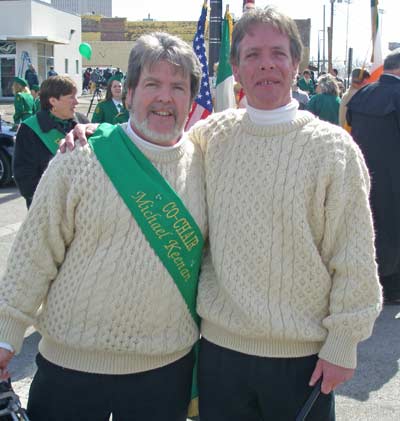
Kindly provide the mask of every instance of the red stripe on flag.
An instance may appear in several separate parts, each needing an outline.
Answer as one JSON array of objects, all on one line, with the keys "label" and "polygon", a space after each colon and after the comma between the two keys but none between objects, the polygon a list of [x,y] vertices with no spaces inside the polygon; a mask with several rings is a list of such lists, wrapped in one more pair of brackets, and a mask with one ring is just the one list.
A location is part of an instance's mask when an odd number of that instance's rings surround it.
[{"label": "red stripe on flag", "polygon": [[194,102],[191,110],[185,127],[185,131],[187,131],[198,121],[205,118],[209,115],[211,114],[208,110],[203,107],[195,102]]}]

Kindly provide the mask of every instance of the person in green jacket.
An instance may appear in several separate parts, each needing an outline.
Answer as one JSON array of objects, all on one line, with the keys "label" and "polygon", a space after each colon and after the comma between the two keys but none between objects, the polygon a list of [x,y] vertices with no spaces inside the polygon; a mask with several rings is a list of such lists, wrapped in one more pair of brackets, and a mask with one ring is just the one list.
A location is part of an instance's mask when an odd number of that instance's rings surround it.
[{"label": "person in green jacket", "polygon": [[311,73],[310,70],[306,69],[303,72],[303,77],[300,78],[298,82],[298,87],[302,90],[306,92],[310,96],[314,95],[315,91],[315,88],[314,83],[311,77]]},{"label": "person in green jacket", "polygon": [[322,120],[328,121],[334,124],[339,124],[339,114],[340,100],[339,95],[340,91],[337,81],[329,74],[321,76],[318,80],[317,95],[312,96],[306,107],[307,110],[311,112]]},{"label": "person in green jacket", "polygon": [[32,85],[31,92],[32,95],[34,99],[35,108],[34,112],[36,113],[40,111],[41,110],[40,99],[40,86],[38,85]]},{"label": "person in green jacket", "polygon": [[35,106],[34,99],[28,87],[28,82],[24,79],[19,77],[15,77],[13,85],[14,101],[15,112],[13,118],[15,124],[17,125],[26,119],[34,114]]},{"label": "person in green jacket", "polygon": [[115,77],[110,78],[108,83],[105,100],[98,103],[93,114],[92,119],[92,123],[101,123],[106,122],[112,124],[116,124],[114,120],[116,116],[124,111],[124,106],[122,100],[122,84],[120,78],[113,76]]},{"label": "person in green jacket", "polygon": [[112,125],[113,124],[121,124],[129,121],[129,111],[126,102],[127,92],[125,89],[123,90],[122,99],[123,107],[121,111],[114,117]]}]

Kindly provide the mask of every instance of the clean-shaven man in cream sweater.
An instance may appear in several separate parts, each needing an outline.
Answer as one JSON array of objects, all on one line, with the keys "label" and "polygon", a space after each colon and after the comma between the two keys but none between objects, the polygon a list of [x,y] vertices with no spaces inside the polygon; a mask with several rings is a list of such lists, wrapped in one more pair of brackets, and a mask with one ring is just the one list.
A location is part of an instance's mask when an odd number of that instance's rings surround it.
[{"label": "clean-shaven man in cream sweater", "polygon": [[[231,58],[235,78],[244,88],[248,103],[247,108],[215,114],[194,126],[189,133],[191,140],[203,150],[205,163],[210,249],[202,264],[197,303],[197,310],[202,319],[199,367],[200,417],[202,421],[294,421],[318,380],[322,379],[321,393],[306,420],[333,421],[335,416],[333,391],[338,385],[352,377],[356,364],[357,344],[371,334],[374,322],[380,312],[382,300],[375,261],[374,236],[368,199],[370,181],[362,154],[348,134],[341,128],[319,120],[306,111],[299,111],[297,101],[291,99],[291,88],[301,57],[302,45],[295,22],[274,8],[247,11],[236,24],[233,32]],[[84,130],[78,125],[74,134],[85,141]]]},{"label": "clean-shaven man in cream sweater", "polygon": [[52,161],[41,180],[28,215],[15,240],[0,288],[0,377],[7,378],[7,366],[15,351],[19,353],[27,326],[34,325],[42,335],[37,360],[38,369],[31,386],[28,404],[28,414],[31,421],[108,421],[111,413],[114,421],[146,420],[185,421],[190,399],[194,358],[192,348],[199,334],[195,312],[197,279],[206,227],[205,183],[201,150],[182,134],[193,99],[197,95],[202,72],[200,63],[190,46],[178,38],[157,32],[137,39],[130,55],[127,80],[128,98],[131,108],[130,122],[119,126],[103,125],[91,139],[91,146],[80,147],[67,154],[58,154]]},{"label": "clean-shaven man in cream sweater", "polygon": [[295,22],[272,7],[247,11],[235,25],[232,38],[231,61],[235,78],[243,86],[248,103],[246,110],[231,110],[213,115],[192,128],[190,137],[194,143],[201,145],[205,158],[210,251],[202,266],[196,310],[202,318],[199,375],[200,416],[202,421],[293,421],[304,404],[317,380],[322,378],[322,392],[306,420],[331,421],[335,419],[333,390],[341,383],[351,378],[356,367],[357,344],[369,336],[381,308],[381,294],[375,261],[374,234],[368,199],[370,184],[367,168],[360,150],[345,131],[298,109],[298,102],[291,99],[291,86],[301,58],[302,46]]}]

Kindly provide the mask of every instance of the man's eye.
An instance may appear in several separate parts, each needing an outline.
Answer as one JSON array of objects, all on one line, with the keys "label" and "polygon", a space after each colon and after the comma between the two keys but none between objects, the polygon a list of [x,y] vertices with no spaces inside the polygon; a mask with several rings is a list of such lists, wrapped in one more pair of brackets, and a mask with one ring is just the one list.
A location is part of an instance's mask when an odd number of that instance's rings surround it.
[{"label": "man's eye", "polygon": [[246,56],[246,58],[252,58],[257,56],[257,53],[255,52],[250,52],[252,53],[248,53]]}]

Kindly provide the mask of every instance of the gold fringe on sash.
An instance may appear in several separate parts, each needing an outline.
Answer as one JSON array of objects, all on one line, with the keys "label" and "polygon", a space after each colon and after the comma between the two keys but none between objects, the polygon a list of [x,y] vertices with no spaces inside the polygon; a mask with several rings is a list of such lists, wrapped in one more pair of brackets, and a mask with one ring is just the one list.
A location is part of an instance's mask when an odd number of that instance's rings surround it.
[{"label": "gold fringe on sash", "polygon": [[190,401],[188,409],[188,416],[189,418],[198,417],[199,413],[199,404],[198,397],[194,398]]}]

